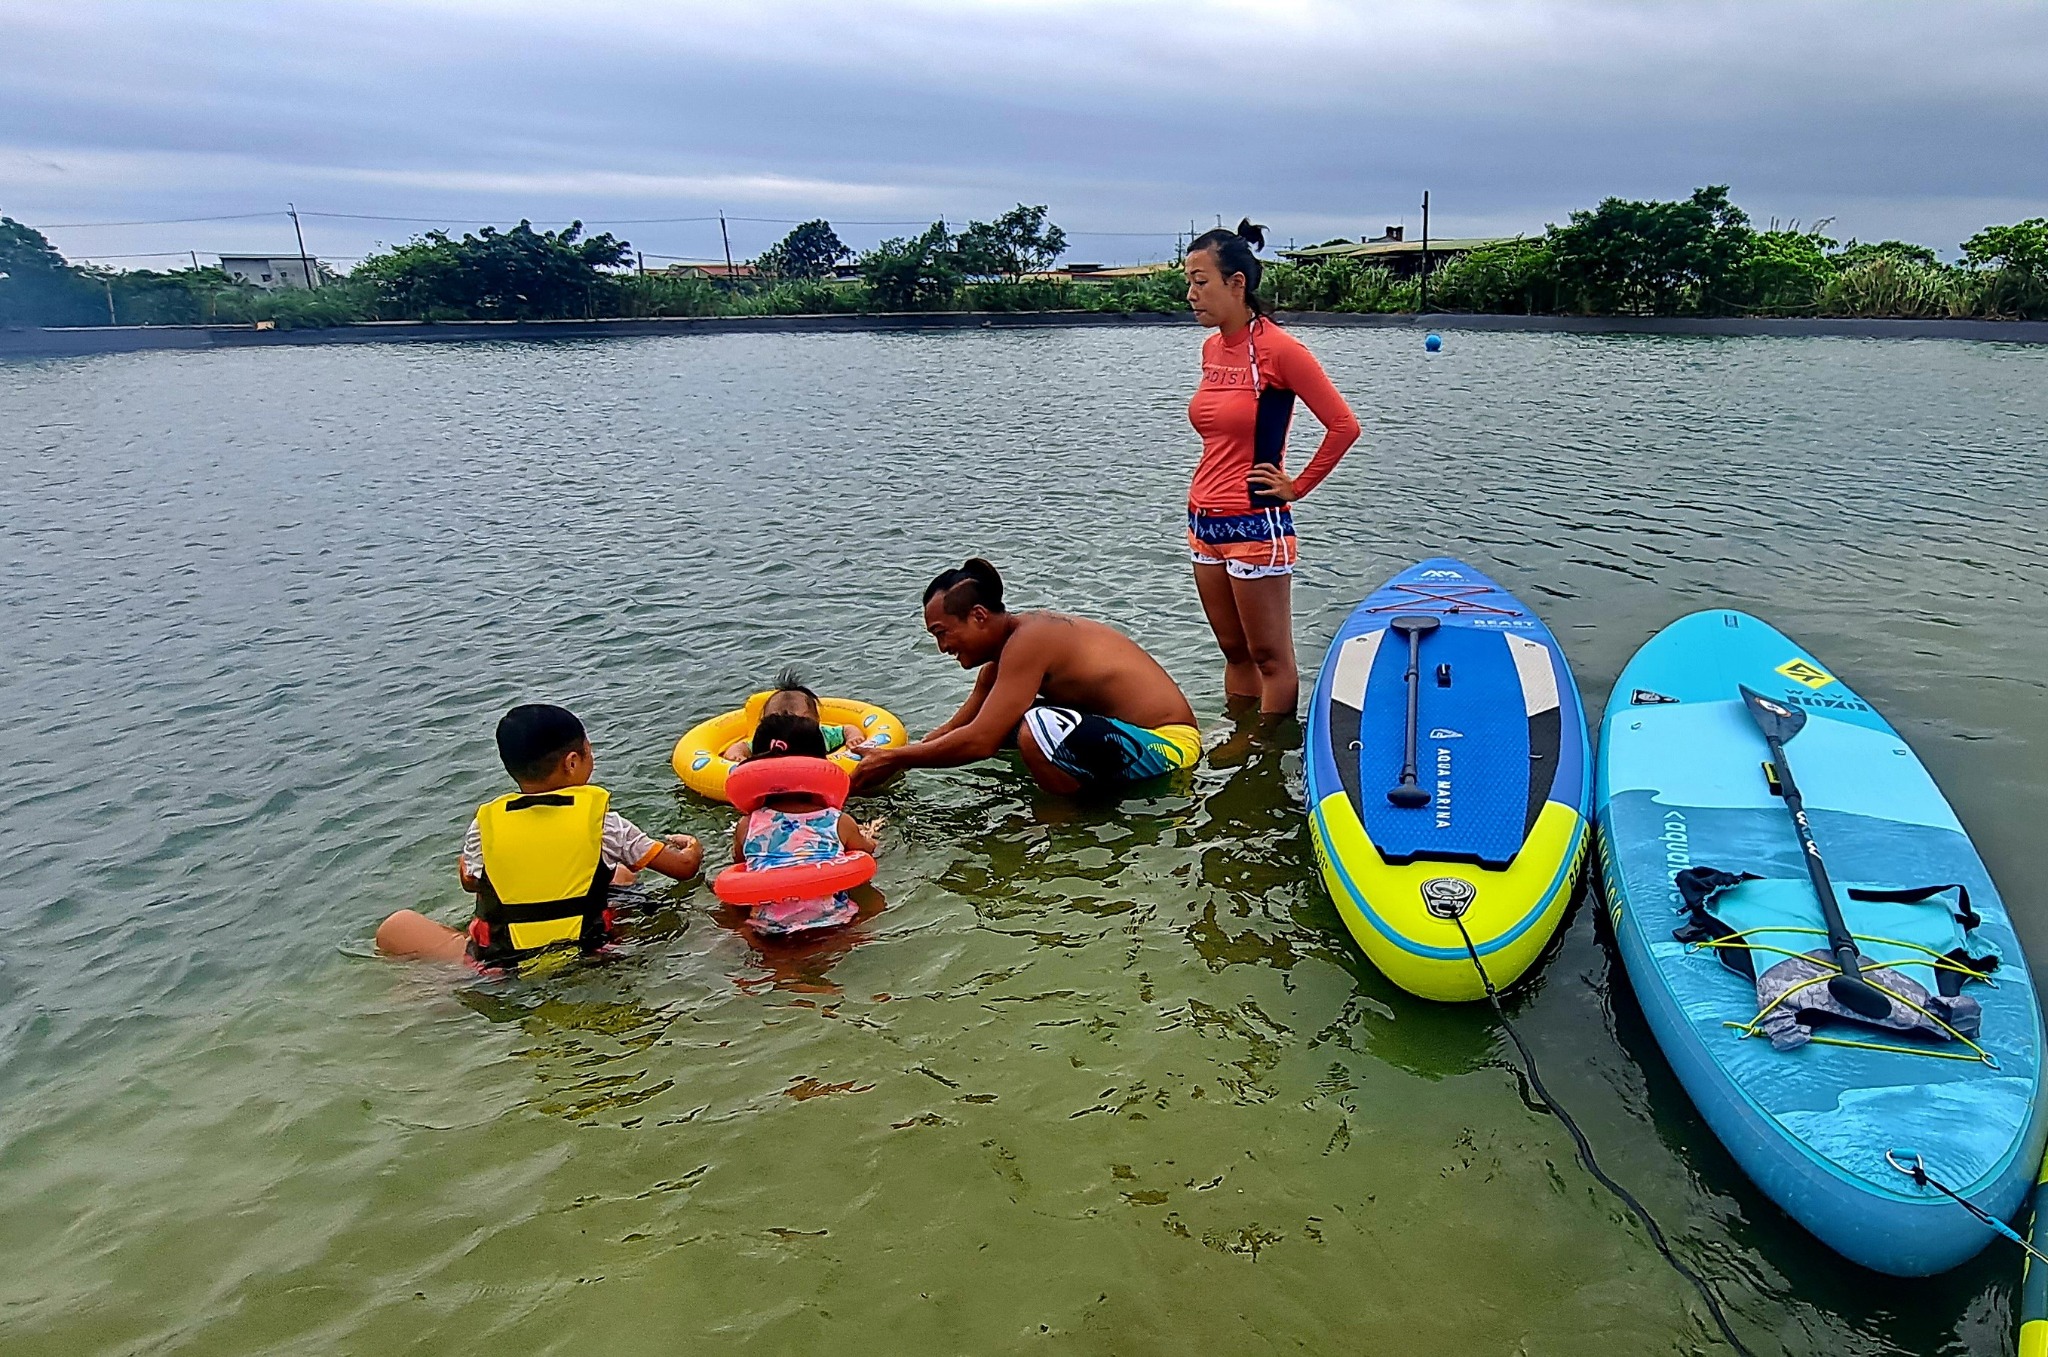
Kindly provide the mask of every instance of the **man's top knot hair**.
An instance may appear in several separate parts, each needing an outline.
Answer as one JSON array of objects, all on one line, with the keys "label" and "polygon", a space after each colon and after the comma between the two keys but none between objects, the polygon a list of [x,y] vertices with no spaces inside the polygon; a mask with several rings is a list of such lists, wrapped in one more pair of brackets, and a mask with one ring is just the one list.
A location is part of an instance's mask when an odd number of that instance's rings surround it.
[{"label": "man's top knot hair", "polygon": [[1245,300],[1255,317],[1267,314],[1266,305],[1258,293],[1264,266],[1256,252],[1266,245],[1266,227],[1252,222],[1248,217],[1241,220],[1235,231],[1219,228],[1202,234],[1189,243],[1187,254],[1209,251],[1216,257],[1218,270],[1224,279],[1237,275],[1245,277]]},{"label": "man's top knot hair", "polygon": [[942,597],[942,608],[949,616],[964,617],[977,605],[994,615],[1005,612],[1003,581],[996,567],[984,558],[970,558],[960,567],[942,572],[928,585],[922,600],[927,605],[936,597]]}]

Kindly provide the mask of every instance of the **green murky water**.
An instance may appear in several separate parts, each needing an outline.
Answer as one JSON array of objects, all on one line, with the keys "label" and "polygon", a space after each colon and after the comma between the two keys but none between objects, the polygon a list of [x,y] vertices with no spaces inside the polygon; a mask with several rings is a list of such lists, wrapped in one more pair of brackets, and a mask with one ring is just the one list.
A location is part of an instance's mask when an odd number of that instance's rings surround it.
[{"label": "green murky water", "polygon": [[[1178,539],[1196,333],[1139,330],[698,339],[143,355],[0,366],[0,663],[16,756],[0,802],[0,1347],[11,1357],[88,1353],[1189,1352],[1640,1354],[1714,1351],[1700,1304],[1520,1093],[1492,1015],[1408,1000],[1360,962],[1315,876],[1299,810],[1299,755],[1232,729]],[[1462,335],[1433,359],[1404,333],[1319,330],[1308,335],[1367,424],[1359,450],[1305,508],[1297,612],[1305,663],[1376,581],[1421,553],[1463,554],[1536,603],[1566,645],[1594,711],[1632,648],[1678,613],[1726,599],[1773,619],[1882,704],[1946,785],[2030,937],[2048,945],[2048,904],[2035,871],[2048,662],[2038,512],[2047,499],[2048,351],[1963,344]],[[515,699],[563,700],[586,718],[619,805],[648,828],[720,833],[726,817],[679,794],[665,762],[675,736],[790,661],[923,727],[950,712],[966,680],[923,642],[914,609],[923,580],[972,551],[1005,565],[1016,597],[1119,621],[1159,653],[1195,696],[1214,754],[1190,780],[1114,811],[1062,808],[1003,765],[924,777],[891,792],[881,913],[815,949],[765,956],[723,921],[701,885],[660,895],[615,964],[496,986],[369,957],[375,921],[400,904],[459,919],[452,864],[468,811],[501,789],[490,726]],[[2004,1244],[1948,1278],[1901,1284],[1828,1258],[1742,1180],[1663,1067],[1586,908],[1512,1008],[1611,1170],[1646,1200],[1761,1354],[2004,1352],[2018,1260]]]}]

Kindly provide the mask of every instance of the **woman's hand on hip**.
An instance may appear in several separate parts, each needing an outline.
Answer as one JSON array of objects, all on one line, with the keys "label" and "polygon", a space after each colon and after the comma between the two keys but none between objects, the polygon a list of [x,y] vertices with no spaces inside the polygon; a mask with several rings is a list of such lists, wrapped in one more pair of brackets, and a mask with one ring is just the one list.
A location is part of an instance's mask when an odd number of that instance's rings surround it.
[{"label": "woman's hand on hip", "polygon": [[1298,499],[1298,494],[1294,480],[1279,466],[1267,463],[1257,463],[1247,477],[1247,486],[1252,493],[1291,503]]}]

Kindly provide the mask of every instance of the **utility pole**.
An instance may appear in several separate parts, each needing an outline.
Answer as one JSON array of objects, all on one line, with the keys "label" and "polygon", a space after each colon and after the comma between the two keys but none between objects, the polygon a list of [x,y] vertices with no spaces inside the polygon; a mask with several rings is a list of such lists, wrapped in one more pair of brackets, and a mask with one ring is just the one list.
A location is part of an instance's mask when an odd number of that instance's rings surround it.
[{"label": "utility pole", "polygon": [[288,211],[293,221],[299,248],[299,254],[309,290],[317,290],[319,284],[310,263],[306,250],[299,218],[294,204],[288,202]]},{"label": "utility pole", "polygon": [[118,324],[115,307],[115,302],[110,278],[103,278],[106,292],[110,326]]},{"label": "utility pole", "polygon": [[1421,203],[1422,219],[1422,257],[1420,281],[1419,313],[1426,313],[1428,309],[1429,238],[1430,193],[1426,189]]},{"label": "utility pole", "polygon": [[644,278],[646,272],[644,260],[644,252],[636,252],[637,273]]},{"label": "utility pole", "polygon": [[199,267],[197,263],[196,251],[190,251],[191,263],[192,269],[196,272]]},{"label": "utility pole", "polygon": [[735,281],[734,268],[726,222],[724,214],[720,210],[719,219],[726,262],[728,270],[726,278],[729,285]]}]

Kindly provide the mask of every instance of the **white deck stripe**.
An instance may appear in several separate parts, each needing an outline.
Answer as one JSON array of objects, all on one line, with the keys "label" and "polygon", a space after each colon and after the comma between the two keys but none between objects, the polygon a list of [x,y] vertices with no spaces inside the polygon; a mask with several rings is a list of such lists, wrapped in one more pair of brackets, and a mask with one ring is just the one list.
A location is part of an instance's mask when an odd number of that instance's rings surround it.
[{"label": "white deck stripe", "polygon": [[1384,628],[1349,639],[1338,652],[1331,688],[1332,700],[1362,711],[1365,691],[1377,649],[1386,632]]},{"label": "white deck stripe", "polygon": [[1523,637],[1502,633],[1515,663],[1525,699],[1525,714],[1531,716],[1561,706],[1555,669],[1549,649],[1540,643]]}]

